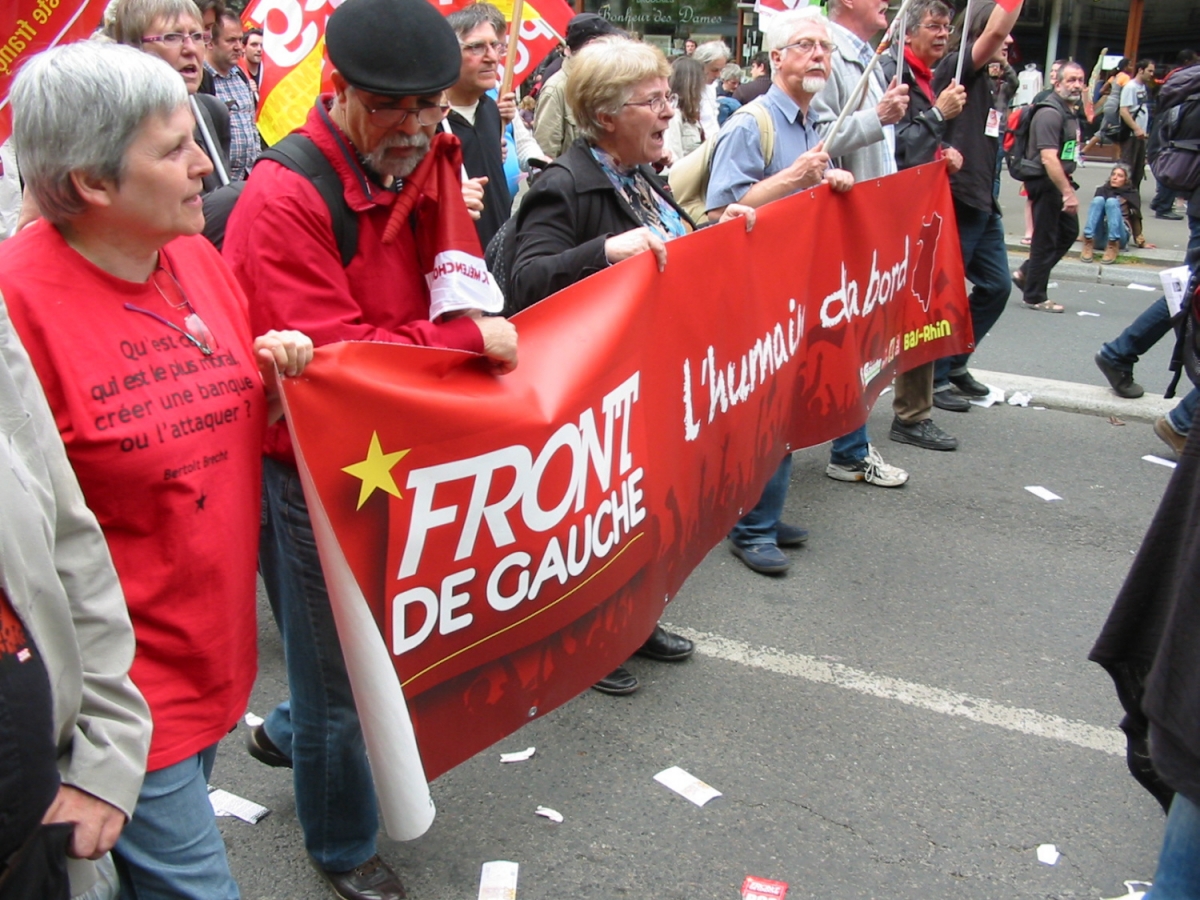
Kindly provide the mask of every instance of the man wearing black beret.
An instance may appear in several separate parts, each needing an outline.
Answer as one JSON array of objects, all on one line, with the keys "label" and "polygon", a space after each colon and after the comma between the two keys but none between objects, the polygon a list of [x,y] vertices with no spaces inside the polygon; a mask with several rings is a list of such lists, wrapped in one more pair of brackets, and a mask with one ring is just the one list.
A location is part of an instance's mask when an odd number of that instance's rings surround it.
[{"label": "man wearing black beret", "polygon": [[[444,92],[459,80],[462,55],[456,33],[428,0],[347,0],[330,15],[325,35],[335,93],[319,97],[305,124],[285,140],[324,160],[337,189],[328,201],[311,179],[268,156],[257,163],[229,222],[223,253],[247,295],[255,328],[302,328],[318,346],[345,340],[384,341],[481,352],[505,372],[516,365],[516,331],[506,319],[471,314],[450,318],[431,318],[430,295],[419,258],[425,218],[384,237],[400,189],[424,157],[449,107]],[[373,780],[288,435],[285,428],[268,433],[264,475],[264,521],[260,545],[260,568],[283,639],[291,697],[250,733],[249,753],[270,766],[293,767],[297,813],[311,860],[339,898],[347,900],[393,900],[407,896],[399,878],[376,853],[378,818]],[[478,184],[463,185],[468,207],[483,208]],[[456,194],[438,203],[459,203]]]}]

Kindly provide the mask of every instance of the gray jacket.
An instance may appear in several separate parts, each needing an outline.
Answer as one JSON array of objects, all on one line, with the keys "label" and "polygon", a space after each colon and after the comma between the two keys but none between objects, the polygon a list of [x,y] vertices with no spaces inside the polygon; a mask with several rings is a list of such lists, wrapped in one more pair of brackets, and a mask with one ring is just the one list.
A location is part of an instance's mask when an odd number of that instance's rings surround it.
[{"label": "gray jacket", "polygon": [[[59,771],[63,782],[100,798],[131,816],[142,784],[152,728],[148,706],[128,675],[134,654],[134,635],[123,596],[101,528],[86,505],[35,372],[0,299],[0,511],[0,583],[41,654],[51,683]],[[85,859],[69,861],[73,896],[87,890],[95,879],[93,864]]]},{"label": "gray jacket", "polygon": [[[890,175],[897,171],[892,143],[888,138],[890,127],[881,125],[876,108],[886,89],[878,67],[856,111],[847,116],[834,140],[833,145],[824,147],[838,167],[849,170],[858,181]],[[831,39],[836,47],[831,60],[831,74],[823,91],[813,99],[812,109],[818,131],[823,135],[827,134],[842,109],[849,101],[865,70],[849,34],[831,22],[829,28]]]}]

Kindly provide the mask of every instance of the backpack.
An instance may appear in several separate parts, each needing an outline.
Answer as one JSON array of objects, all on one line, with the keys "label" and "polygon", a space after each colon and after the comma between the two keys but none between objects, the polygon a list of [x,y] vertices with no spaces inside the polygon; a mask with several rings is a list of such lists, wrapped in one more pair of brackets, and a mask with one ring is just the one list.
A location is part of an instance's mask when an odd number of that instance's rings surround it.
[{"label": "backpack", "polygon": [[1022,107],[1019,111],[1014,126],[1010,118],[1010,132],[1005,138],[1005,145],[1007,153],[1007,165],[1009,173],[1015,180],[1024,181],[1045,176],[1045,168],[1039,156],[1035,157],[1028,154],[1029,135],[1034,114],[1041,108],[1059,108],[1048,100]]},{"label": "backpack", "polygon": [[261,153],[256,162],[269,159],[306,178],[312,183],[328,207],[331,215],[333,235],[338,248],[343,267],[347,267],[357,252],[358,240],[358,221],[356,213],[350,208],[345,199],[341,180],[325,156],[317,148],[311,139],[300,134],[292,133]]},{"label": "backpack", "polygon": [[1170,190],[1187,193],[1200,188],[1200,69],[1187,75],[1176,90],[1167,90],[1176,87],[1168,82],[1160,96],[1163,104],[1159,112],[1157,126],[1147,148],[1147,159],[1157,182]]},{"label": "backpack", "polygon": [[[718,134],[709,135],[702,145],[673,165],[668,176],[668,182],[675,200],[694,222],[700,223],[706,220],[707,206],[707,193]],[[769,165],[773,157],[774,143],[774,128],[769,109],[761,103],[752,102],[734,111],[730,116],[730,120],[739,115],[745,114],[752,115],[758,124],[764,168]]]}]

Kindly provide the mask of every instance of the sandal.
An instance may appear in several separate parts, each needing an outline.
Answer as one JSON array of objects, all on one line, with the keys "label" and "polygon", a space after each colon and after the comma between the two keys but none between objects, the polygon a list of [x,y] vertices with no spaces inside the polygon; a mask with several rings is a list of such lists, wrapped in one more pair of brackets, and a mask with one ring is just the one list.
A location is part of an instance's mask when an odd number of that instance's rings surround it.
[{"label": "sandal", "polygon": [[1060,304],[1048,300],[1040,303],[1032,304],[1026,303],[1025,308],[1036,311],[1040,311],[1059,314],[1064,313],[1065,308]]},{"label": "sandal", "polygon": [[1032,237],[1024,237],[1020,239],[1020,243],[1027,246],[1031,245],[1032,241]]}]

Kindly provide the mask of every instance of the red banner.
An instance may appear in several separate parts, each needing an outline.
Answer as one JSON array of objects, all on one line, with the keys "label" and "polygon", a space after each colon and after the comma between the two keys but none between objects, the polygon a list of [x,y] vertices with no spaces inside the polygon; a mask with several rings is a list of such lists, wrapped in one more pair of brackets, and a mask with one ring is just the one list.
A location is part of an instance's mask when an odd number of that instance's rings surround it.
[{"label": "red banner", "polygon": [[37,53],[60,44],[88,37],[101,21],[108,0],[7,0],[0,24],[0,144],[11,135],[11,110],[9,106],[9,92],[14,75],[24,61]]},{"label": "red banner", "polygon": [[[496,377],[483,360],[451,351],[357,342],[322,348],[304,376],[287,382],[288,419],[308,473],[307,493],[331,584],[333,600],[377,779],[409,737],[371,738],[374,725],[409,714],[424,771],[430,779],[575,696],[635,652],[687,576],[757,497],[786,452],[832,439],[859,426],[895,372],[973,346],[949,184],[941,164],[861,184],[842,196],[821,187],[764,207],[751,234],[736,220],[672,242],[665,273],[645,254],[604,270],[517,316],[521,364],[510,376]],[[371,701],[390,696],[394,709],[375,709]]]}]

